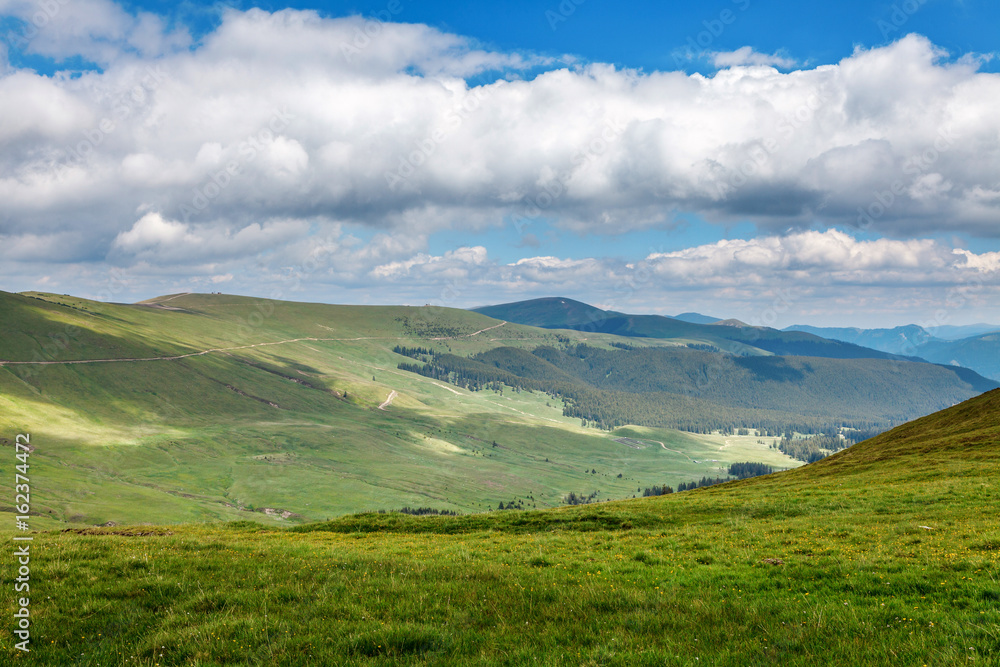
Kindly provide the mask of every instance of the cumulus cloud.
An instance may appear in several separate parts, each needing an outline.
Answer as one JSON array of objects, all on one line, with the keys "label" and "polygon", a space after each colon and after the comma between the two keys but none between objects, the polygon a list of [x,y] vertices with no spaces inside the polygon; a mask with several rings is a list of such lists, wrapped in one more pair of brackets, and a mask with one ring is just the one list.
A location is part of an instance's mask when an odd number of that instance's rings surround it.
[{"label": "cumulus cloud", "polygon": [[913,285],[934,282],[948,284],[965,282],[975,273],[997,273],[995,253],[976,254],[966,250],[956,250],[930,239],[899,240],[883,239],[862,241],[836,229],[823,232],[810,231],[782,236],[727,240],[674,252],[650,254],[645,260],[648,266],[659,275],[682,281],[697,283],[713,282],[720,283],[733,282],[734,278],[759,282],[774,282],[779,278],[816,284],[836,283]]},{"label": "cumulus cloud", "polygon": [[741,66],[762,66],[789,69],[793,67],[798,63],[793,59],[776,54],[767,54],[758,52],[747,45],[734,51],[728,52],[716,52],[711,55],[712,62],[716,68],[725,68]]},{"label": "cumulus cloud", "polygon": [[118,234],[112,243],[112,258],[126,259],[130,263],[142,261],[164,264],[181,264],[196,263],[210,259],[214,261],[251,256],[302,237],[308,233],[308,225],[301,221],[273,221],[263,224],[254,223],[238,229],[222,228],[218,226],[198,226],[167,219],[154,211],[143,216],[129,229]]},{"label": "cumulus cloud", "polygon": [[731,66],[710,77],[672,72],[645,73],[598,64],[545,71],[529,80],[476,76],[546,65],[530,55],[485,51],[467,39],[421,25],[384,23],[369,37],[362,17],[328,19],[310,11],[226,11],[219,27],[191,49],[128,46],[142,35],[165,35],[161,25],[104,3],[100,32],[80,24],[84,42],[56,39],[64,48],[85,51],[98,42],[129,57],[106,56],[107,68],[68,78],[18,70],[0,79],[0,168],[1,226],[10,231],[49,233],[80,224],[107,242],[134,224],[137,211],[156,211],[169,220],[228,227],[269,219],[305,219],[320,216],[388,229],[407,227],[423,235],[443,228],[545,218],[580,233],[606,233],[662,225],[673,210],[693,211],[714,222],[747,219],[774,230],[815,224],[852,224],[903,237],[941,228],[987,237],[997,236],[996,214],[1000,208],[1000,121],[994,111],[1000,99],[1000,76],[978,71],[976,63],[948,63],[928,40],[913,35],[887,47],[858,51],[838,64],[783,73],[773,68],[735,66],[767,60],[749,50],[716,55]]},{"label": "cumulus cloud", "polygon": [[26,0],[0,0],[0,15],[20,19],[20,29],[8,33],[15,45],[28,53],[46,56],[59,60],[79,56],[104,67],[128,52],[144,57],[154,57],[188,47],[192,39],[185,28],[170,30],[159,16],[148,12],[132,15],[110,0],[52,0],[45,2]]}]

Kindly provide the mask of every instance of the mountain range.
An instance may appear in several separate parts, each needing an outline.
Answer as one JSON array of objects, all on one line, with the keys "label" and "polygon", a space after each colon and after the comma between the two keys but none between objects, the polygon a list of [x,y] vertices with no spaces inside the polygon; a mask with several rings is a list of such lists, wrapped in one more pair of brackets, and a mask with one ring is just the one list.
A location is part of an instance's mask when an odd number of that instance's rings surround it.
[{"label": "mountain range", "polygon": [[[970,331],[977,332],[968,336],[949,339],[940,337],[940,326],[933,330],[936,335],[916,324],[886,329],[830,328],[794,325],[784,331],[806,332],[829,339],[851,343],[889,353],[922,358],[930,362],[966,367],[994,380],[1000,380],[1000,326],[984,325],[972,325],[968,327],[952,327],[943,334],[949,336],[957,336]],[[983,332],[982,329],[992,329],[992,331]]]},{"label": "mountain range", "polygon": [[671,317],[656,315],[635,315],[602,309],[566,298],[552,297],[477,308],[476,312],[534,326],[600,332],[630,337],[687,340],[712,345],[722,351],[738,354],[767,354],[845,358],[906,359],[967,368],[994,380],[1000,380],[1000,326],[986,324],[935,327],[934,334],[916,324],[887,329],[829,328],[795,325],[780,331],[772,328],[751,326],[734,319],[721,319],[690,312]]}]

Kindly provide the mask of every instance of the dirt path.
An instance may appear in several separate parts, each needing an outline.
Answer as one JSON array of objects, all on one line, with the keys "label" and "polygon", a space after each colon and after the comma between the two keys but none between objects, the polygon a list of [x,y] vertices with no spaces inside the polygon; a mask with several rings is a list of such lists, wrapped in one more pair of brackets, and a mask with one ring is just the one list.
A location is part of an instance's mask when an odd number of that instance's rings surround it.
[{"label": "dirt path", "polygon": [[490,331],[502,327],[508,323],[505,321],[497,325],[480,330],[471,334],[464,335],[460,336],[446,337],[440,337],[432,338],[429,340],[452,340],[460,338],[471,337],[478,335],[487,331]]},{"label": "dirt path", "polygon": [[685,453],[678,450],[671,449],[666,447],[665,444],[659,441],[651,441],[660,444],[663,449],[669,451],[679,454],[686,457],[690,461],[694,462],[695,460],[693,459]]},{"label": "dirt path", "polygon": [[387,407],[391,405],[393,401],[398,395],[397,391],[393,390],[388,396],[386,400],[378,406],[378,409],[385,411]]}]

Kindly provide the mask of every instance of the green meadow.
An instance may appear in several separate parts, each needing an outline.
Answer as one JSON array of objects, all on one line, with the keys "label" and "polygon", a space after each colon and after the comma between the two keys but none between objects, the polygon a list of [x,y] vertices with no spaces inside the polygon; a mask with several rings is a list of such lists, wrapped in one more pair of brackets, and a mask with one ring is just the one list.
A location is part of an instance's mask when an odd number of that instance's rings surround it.
[{"label": "green meadow", "polygon": [[997,461],[1000,454],[1000,390],[857,445],[816,464],[765,477],[661,497],[537,511],[505,511],[455,517],[413,517],[396,514],[362,514],[285,529],[249,523],[60,529],[35,533],[32,576],[33,652],[17,653],[6,636],[1,650],[10,664],[103,665],[992,665],[1000,655],[1000,542]]}]

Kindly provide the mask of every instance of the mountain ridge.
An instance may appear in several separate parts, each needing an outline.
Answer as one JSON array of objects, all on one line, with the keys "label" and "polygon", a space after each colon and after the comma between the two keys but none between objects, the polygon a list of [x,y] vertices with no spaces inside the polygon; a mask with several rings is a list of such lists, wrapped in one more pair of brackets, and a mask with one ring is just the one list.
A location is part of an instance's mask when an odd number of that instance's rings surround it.
[{"label": "mountain ridge", "polygon": [[602,333],[638,338],[680,339],[713,344],[734,354],[774,354],[839,358],[916,359],[856,345],[851,343],[834,341],[804,332],[783,332],[773,328],[751,326],[737,320],[722,320],[709,324],[688,322],[660,315],[636,315],[603,310],[575,300],[550,297],[475,308],[475,312],[517,323],[553,329],[559,328]]}]

